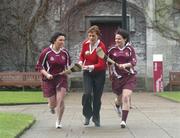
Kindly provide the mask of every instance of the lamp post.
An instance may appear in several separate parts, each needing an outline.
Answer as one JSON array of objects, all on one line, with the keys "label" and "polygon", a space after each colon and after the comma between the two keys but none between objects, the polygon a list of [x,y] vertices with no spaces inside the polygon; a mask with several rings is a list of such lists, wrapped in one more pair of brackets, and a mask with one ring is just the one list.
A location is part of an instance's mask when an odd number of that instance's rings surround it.
[{"label": "lamp post", "polygon": [[126,13],[127,7],[126,0],[122,0],[122,28],[126,30],[127,30],[127,22]]}]

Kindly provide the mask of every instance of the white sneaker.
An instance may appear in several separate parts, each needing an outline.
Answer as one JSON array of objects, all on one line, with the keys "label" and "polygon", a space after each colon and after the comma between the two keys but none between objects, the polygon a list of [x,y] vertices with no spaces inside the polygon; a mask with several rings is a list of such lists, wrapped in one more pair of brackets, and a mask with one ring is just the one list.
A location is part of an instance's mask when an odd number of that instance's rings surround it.
[{"label": "white sneaker", "polygon": [[56,121],[56,127],[57,129],[62,128],[62,125],[60,121]]},{"label": "white sneaker", "polygon": [[125,121],[121,121],[120,126],[121,124],[121,128],[125,128],[126,126],[126,125]]}]

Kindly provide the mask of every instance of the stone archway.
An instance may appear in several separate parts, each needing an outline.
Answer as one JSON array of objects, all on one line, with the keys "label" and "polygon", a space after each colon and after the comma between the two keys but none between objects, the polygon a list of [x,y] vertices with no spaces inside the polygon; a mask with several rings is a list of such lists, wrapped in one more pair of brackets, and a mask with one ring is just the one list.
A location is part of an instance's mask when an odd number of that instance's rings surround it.
[{"label": "stone archway", "polygon": [[[101,35],[100,38],[105,44],[105,45],[108,49],[112,46],[114,45],[114,35],[117,29],[122,27],[122,17],[120,16],[87,16],[86,18],[85,16],[86,28],[87,28],[92,25],[98,25],[101,31]],[[127,21],[129,24],[129,16],[127,16]],[[128,29],[129,31],[129,28]]]},{"label": "stone archway", "polygon": [[[86,31],[89,26],[96,23],[101,24],[105,21],[106,24],[111,23],[117,22],[121,22],[120,17],[121,19],[121,2],[116,0],[106,0],[100,1],[102,0],[94,2],[90,2],[88,1],[83,4],[83,6],[79,5],[74,6],[68,13],[68,15],[65,19],[65,29],[68,35],[68,47],[72,56],[74,62],[78,61],[79,52],[81,48],[80,44],[86,37]],[[128,10],[127,12],[129,20],[128,24],[132,43],[133,43],[137,54],[138,64],[139,65],[135,68],[138,70],[138,77],[142,78],[141,80],[142,82],[140,87],[145,89],[146,64],[146,20],[144,15],[136,5],[129,3],[128,4]]]}]

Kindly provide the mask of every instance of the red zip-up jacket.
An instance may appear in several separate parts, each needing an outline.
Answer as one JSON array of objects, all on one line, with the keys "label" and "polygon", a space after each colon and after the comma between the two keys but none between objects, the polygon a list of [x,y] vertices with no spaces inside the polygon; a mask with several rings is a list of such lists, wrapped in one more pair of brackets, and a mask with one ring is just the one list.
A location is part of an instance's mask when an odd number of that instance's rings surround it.
[{"label": "red zip-up jacket", "polygon": [[[90,50],[90,44],[89,40],[85,40],[87,41],[84,41],[82,45],[82,49],[80,53],[80,56],[79,61],[81,61],[83,65],[94,65],[94,71],[97,71],[106,70],[106,62],[97,55],[96,50],[97,47],[101,47],[106,55],[107,51],[106,48],[103,42],[99,40],[98,39],[99,43],[93,50]],[[86,53],[88,52],[89,54]]]}]

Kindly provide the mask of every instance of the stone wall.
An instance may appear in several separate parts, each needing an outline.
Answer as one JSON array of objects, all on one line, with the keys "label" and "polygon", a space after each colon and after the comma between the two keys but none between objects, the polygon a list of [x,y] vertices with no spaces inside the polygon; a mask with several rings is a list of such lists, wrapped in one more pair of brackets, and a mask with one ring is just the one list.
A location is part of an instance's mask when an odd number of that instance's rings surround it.
[{"label": "stone wall", "polygon": [[[86,30],[89,26],[91,24],[87,22],[87,18],[85,17],[99,17],[99,18],[107,16],[108,17],[113,16],[117,16],[121,17],[121,12],[120,7],[121,9],[121,3],[116,1],[101,1],[103,2],[98,2],[90,4],[81,8],[81,10],[72,13],[70,18],[69,21],[69,26],[68,33],[69,31],[68,38],[68,46],[70,50],[72,57],[72,58],[75,63],[78,59],[78,55],[81,48],[81,43],[86,37]],[[131,17],[129,18],[133,17],[135,21],[134,22],[136,27],[131,32],[131,40],[134,45],[135,49],[137,53],[138,64],[137,65],[137,69],[139,73],[144,75],[145,73],[146,48],[146,41],[145,18],[141,12],[135,6],[131,5],[128,9],[128,13],[127,14]]]},{"label": "stone wall", "polygon": [[[46,0],[40,0],[30,1],[26,0],[22,1],[14,0],[15,1],[7,0],[2,0],[0,7],[0,28],[1,32],[0,37],[0,55],[1,59],[0,66],[0,71],[24,71],[24,65],[27,64],[27,71],[34,71],[34,65],[35,65],[39,54],[41,50],[49,45],[49,40],[52,34],[57,31],[61,31],[67,34],[66,43],[66,47],[70,52],[73,62],[77,62],[78,59],[82,41],[86,38],[86,31],[90,24],[88,17],[121,17],[121,0]],[[148,90],[152,90],[152,60],[153,54],[163,54],[164,64],[164,75],[165,85],[168,85],[168,74],[169,70],[180,71],[180,43],[172,41],[166,39],[151,26],[149,19],[153,14],[155,6],[154,4],[154,0],[143,0],[143,2],[147,4],[147,15],[141,6],[142,2],[141,0],[128,0],[128,7],[127,12],[129,19],[131,40],[134,45],[137,55],[138,62],[136,68],[138,72],[138,77],[142,77],[142,82],[145,82],[145,86]]]},{"label": "stone wall", "polygon": [[[65,32],[67,35],[66,47],[70,50],[70,53],[74,62],[78,61],[79,52],[81,48],[81,43],[86,37],[86,30],[89,26],[86,23],[86,16],[121,16],[121,1],[115,0],[106,0],[90,2],[88,0],[74,1],[62,1],[58,3],[55,0],[49,4],[48,11],[44,19],[38,22],[32,34],[34,43],[38,48],[38,52],[44,47],[45,47],[49,44],[48,41],[53,32],[61,30]],[[146,51],[146,38],[145,19],[144,15],[140,12],[136,6],[132,4],[129,4],[128,15],[133,18],[134,22],[134,29],[131,33],[131,39],[133,43],[137,53],[138,63],[137,69],[139,72],[139,74],[145,74],[145,69]],[[57,3],[56,5],[52,3]]]}]

